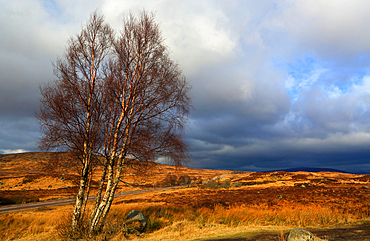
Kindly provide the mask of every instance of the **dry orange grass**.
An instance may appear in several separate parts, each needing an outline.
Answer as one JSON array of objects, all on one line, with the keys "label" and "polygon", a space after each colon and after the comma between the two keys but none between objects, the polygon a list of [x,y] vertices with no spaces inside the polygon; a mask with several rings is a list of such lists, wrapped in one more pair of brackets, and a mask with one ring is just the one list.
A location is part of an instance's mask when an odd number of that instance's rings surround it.
[{"label": "dry orange grass", "polygon": [[[112,220],[117,216],[122,217],[132,209],[141,210],[148,219],[149,225],[149,231],[138,239],[153,240],[189,240],[198,238],[243,232],[248,232],[271,229],[278,230],[283,228],[285,229],[296,226],[316,226],[317,221],[327,225],[338,222],[346,222],[346,219],[337,214],[334,215],[326,210],[317,210],[317,207],[301,208],[294,211],[282,210],[279,211],[275,210],[253,209],[242,207],[233,207],[229,209],[220,206],[216,206],[214,210],[206,208],[201,208],[198,210],[189,210],[179,209],[175,207],[169,207],[145,205],[141,206],[133,205],[128,205],[125,207],[115,207],[112,211],[110,219]],[[65,208],[60,210],[58,209],[50,211],[33,211],[33,212],[2,215],[0,219],[1,229],[0,240],[62,240],[63,238],[57,236],[57,232],[56,227],[68,212]],[[112,240],[119,240],[125,237],[119,230],[113,230],[110,225],[114,221],[108,222],[107,227],[112,233],[108,237]],[[108,235],[106,233],[95,238],[97,240],[102,239]],[[356,217],[352,217],[351,221],[356,220]],[[131,239],[137,239],[134,235]]]},{"label": "dry orange grass", "polygon": [[[357,206],[361,200],[348,200],[346,208],[328,202],[322,203],[304,203],[281,201],[275,205],[271,205],[267,202],[256,204],[236,204],[226,205],[222,203],[211,205],[207,202],[203,202],[199,201],[199,205],[194,205],[197,201],[198,197],[193,194],[205,195],[208,190],[198,190],[195,188],[185,188],[177,190],[170,190],[163,192],[160,191],[142,194],[116,198],[114,207],[121,210],[137,208],[152,210],[149,215],[168,217],[169,222],[182,220],[184,219],[198,222],[202,224],[213,223],[223,224],[231,226],[246,225],[266,225],[289,226],[312,227],[320,227],[338,224],[343,224],[370,219],[370,201],[365,199],[369,204],[361,207]],[[173,204],[173,200],[182,199],[182,197],[187,197],[187,205],[185,202],[181,205]],[[240,190],[240,188],[230,188],[224,196],[229,196],[233,191]],[[215,195],[219,196],[227,189],[219,190]],[[166,200],[167,196],[172,197],[172,199]]]},{"label": "dry orange grass", "polygon": [[36,209],[29,211],[1,214],[0,217],[0,240],[60,240],[59,236],[58,238],[56,227],[67,213],[71,212],[71,207],[58,207],[56,208],[42,208]]},{"label": "dry orange grass", "polygon": [[[147,232],[138,237],[130,236],[131,240],[190,240],[218,235],[245,232],[252,232],[264,230],[284,230],[296,227],[325,227],[338,224],[346,224],[360,221],[369,220],[369,213],[344,213],[331,207],[312,205],[285,206],[277,208],[272,208],[266,205],[233,205],[229,207],[218,205],[211,207],[201,207],[195,208],[184,206],[176,206],[153,203],[128,203],[114,204],[104,232],[92,240],[102,240],[106,238],[113,240],[121,240],[126,237],[121,232],[123,222],[128,212],[133,209],[141,211],[148,220]],[[29,211],[4,214],[0,215],[0,240],[63,240],[58,234],[57,227],[71,211],[72,205],[60,207],[37,209]],[[151,198],[150,194],[139,195],[142,199]],[[175,191],[169,191],[171,195]]]}]

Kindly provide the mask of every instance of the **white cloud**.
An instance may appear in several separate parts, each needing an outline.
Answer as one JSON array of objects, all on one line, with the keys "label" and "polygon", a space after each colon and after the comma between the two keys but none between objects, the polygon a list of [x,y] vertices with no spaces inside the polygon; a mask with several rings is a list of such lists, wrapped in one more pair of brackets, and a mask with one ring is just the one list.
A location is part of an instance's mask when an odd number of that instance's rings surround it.
[{"label": "white cloud", "polygon": [[197,1],[188,1],[184,2],[178,2],[170,4],[166,9],[166,12],[158,12],[158,16],[164,35],[175,59],[178,60],[186,75],[194,75],[207,66],[228,62],[233,58],[235,49],[237,45],[238,36],[230,29],[228,17],[224,13],[219,7],[209,2]]},{"label": "white cloud", "polygon": [[170,47],[173,58],[179,62],[185,74],[190,75],[195,74],[205,66],[225,62],[233,58],[238,39],[238,35],[230,28],[228,16],[223,12],[222,5],[211,1],[197,1],[193,0],[185,1],[161,0],[151,1],[146,0],[140,1],[129,1],[107,0],[102,5],[102,9],[107,18],[114,28],[120,31],[122,18],[130,12],[135,14],[144,9],[148,11],[153,11],[156,15],[156,20],[160,25],[166,44]]},{"label": "white cloud", "polygon": [[26,150],[22,149],[10,150],[12,149],[0,149],[1,150],[3,154],[14,154],[27,152]]},{"label": "white cloud", "polygon": [[367,34],[370,30],[370,16],[367,11],[370,7],[370,2],[358,0],[344,0],[340,1],[332,0],[323,1],[319,0],[313,0],[311,1],[290,1],[292,7],[285,9],[283,17],[285,26],[290,31],[290,36],[296,39],[304,46],[319,56],[329,60],[336,58],[351,58],[359,54],[370,51],[370,44],[369,46],[370,36]]}]

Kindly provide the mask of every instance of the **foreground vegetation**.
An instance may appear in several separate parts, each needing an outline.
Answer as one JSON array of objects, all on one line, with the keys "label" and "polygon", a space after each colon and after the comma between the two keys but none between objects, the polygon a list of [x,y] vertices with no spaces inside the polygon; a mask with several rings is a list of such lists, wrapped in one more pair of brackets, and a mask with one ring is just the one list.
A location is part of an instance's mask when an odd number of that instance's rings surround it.
[{"label": "foreground vegetation", "polygon": [[[298,227],[326,227],[334,225],[341,225],[370,220],[369,212],[365,210],[359,211],[348,209],[344,212],[330,206],[308,205],[297,205],[293,206],[285,205],[277,207],[273,207],[266,205],[249,205],[245,204],[226,206],[219,204],[211,206],[201,206],[197,207],[168,205],[161,203],[130,203],[130,198],[125,198],[127,202],[114,205],[110,214],[103,232],[90,240],[118,240],[127,239],[134,240],[138,239],[143,240],[190,240],[219,235],[253,231],[266,229],[273,230],[280,230]],[[28,211],[4,214],[0,215],[0,240],[65,240],[69,233],[68,225],[71,206],[41,208]],[[139,236],[123,232],[125,218],[131,209],[140,210],[148,220],[147,231]],[[150,201],[153,197],[144,195],[144,199]],[[88,239],[82,233],[79,239]],[[170,194],[175,195],[175,192]]]}]

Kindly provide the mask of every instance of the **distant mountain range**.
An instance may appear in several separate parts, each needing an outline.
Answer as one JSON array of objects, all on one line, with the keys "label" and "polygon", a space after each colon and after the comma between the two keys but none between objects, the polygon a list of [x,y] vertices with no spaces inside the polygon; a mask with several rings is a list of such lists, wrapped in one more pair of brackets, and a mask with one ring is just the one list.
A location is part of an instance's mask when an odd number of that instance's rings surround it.
[{"label": "distant mountain range", "polygon": [[302,171],[307,172],[333,172],[344,173],[361,174],[370,174],[370,173],[365,171],[360,173],[354,173],[341,170],[330,168],[324,168],[306,167],[297,167],[295,168],[289,168],[287,169],[273,170],[274,171],[294,172]]}]

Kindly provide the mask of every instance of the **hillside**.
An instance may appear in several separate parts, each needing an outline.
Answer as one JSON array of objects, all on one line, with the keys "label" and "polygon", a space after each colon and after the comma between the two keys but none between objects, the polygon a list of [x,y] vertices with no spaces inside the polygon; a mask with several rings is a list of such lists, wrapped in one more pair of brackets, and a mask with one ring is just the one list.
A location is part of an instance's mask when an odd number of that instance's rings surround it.
[{"label": "hillside", "polygon": [[[4,197],[15,196],[22,196],[39,198],[39,200],[46,200],[50,199],[72,197],[76,194],[79,181],[79,177],[75,166],[67,167],[66,163],[71,162],[72,156],[70,153],[47,152],[29,152],[31,153],[10,154],[0,155],[0,196]],[[132,169],[128,169],[123,174],[127,182],[134,183],[133,187],[140,188],[149,188],[182,184],[186,178],[187,183],[199,183],[207,181],[213,178],[224,174],[231,173],[231,171],[201,169],[197,169],[185,167],[179,167],[162,164],[153,164],[145,167],[141,173],[136,172]],[[97,186],[100,178],[100,171],[97,167],[97,174],[93,177],[92,194]],[[134,189],[121,184],[120,183],[118,191],[128,191]]]},{"label": "hillside", "polygon": [[[289,172],[279,171],[267,173],[251,172],[233,172],[224,170],[197,169],[185,167],[178,167],[162,164],[153,164],[145,167],[141,172],[137,172],[132,169],[126,169],[124,174],[125,180],[130,183],[134,183],[134,188],[120,184],[118,192],[128,191],[139,188],[148,188],[168,186],[182,184],[200,184],[212,180],[213,178],[220,177],[216,182],[223,182],[227,181],[229,186],[242,187],[257,187],[261,188],[276,187],[292,187],[302,185],[309,187],[311,185],[317,186],[338,185],[350,185],[350,187],[357,187],[363,185],[367,185],[370,175],[356,175],[347,173],[327,172]],[[12,154],[0,155],[0,191],[1,197],[9,197],[16,196],[32,198],[36,198],[39,200],[44,200],[71,197],[75,197],[79,180],[75,164],[69,167],[65,164],[71,162],[73,156],[69,153],[47,152],[29,152],[31,153]],[[97,187],[100,176],[99,167],[96,174],[93,178],[92,195]]]}]

